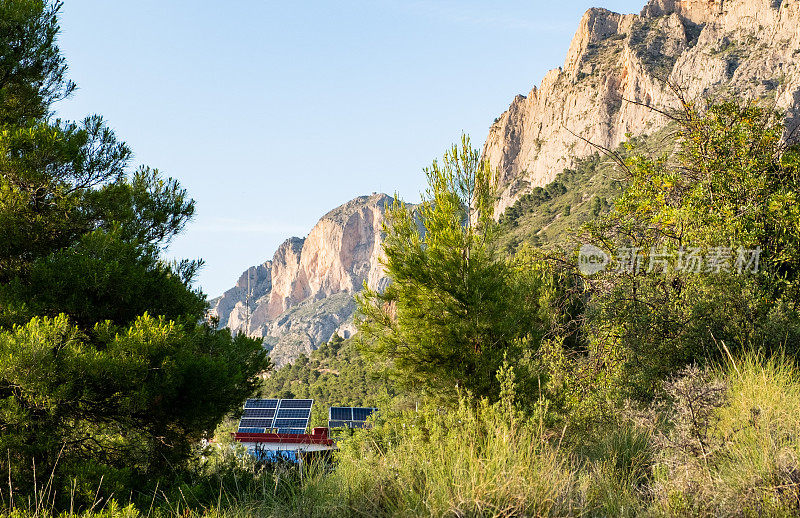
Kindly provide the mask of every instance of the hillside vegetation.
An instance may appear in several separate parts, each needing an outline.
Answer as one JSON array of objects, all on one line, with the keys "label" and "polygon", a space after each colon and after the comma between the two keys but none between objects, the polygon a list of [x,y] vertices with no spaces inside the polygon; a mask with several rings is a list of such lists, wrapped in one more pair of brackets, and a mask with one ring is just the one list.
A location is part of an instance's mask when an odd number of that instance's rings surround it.
[{"label": "hillside vegetation", "polygon": [[543,187],[535,187],[521,196],[498,217],[500,225],[498,239],[498,249],[506,254],[513,254],[522,242],[535,246],[562,245],[574,239],[582,225],[609,211],[615,199],[622,194],[627,179],[618,162],[635,152],[648,154],[661,151],[674,142],[674,135],[677,130],[675,124],[669,124],[663,129],[651,135],[632,138],[624,145],[610,152],[599,150],[589,157],[576,160],[575,165],[556,175],[555,179]]},{"label": "hillside vegetation", "polygon": [[385,416],[373,430],[361,432],[343,443],[332,473],[320,466],[309,467],[302,482],[298,478],[287,484],[285,474],[251,469],[252,478],[247,486],[230,487],[227,504],[206,513],[212,516],[667,516],[795,516],[798,511],[798,482],[797,460],[800,450],[796,410],[800,404],[800,373],[789,359],[747,355],[735,361],[704,370],[693,366],[662,386],[664,396],[645,408],[620,410],[599,437],[589,440],[569,436],[547,424],[552,412],[544,400],[532,415],[519,410],[511,394],[494,405],[475,405],[465,398],[447,413],[432,406]]}]

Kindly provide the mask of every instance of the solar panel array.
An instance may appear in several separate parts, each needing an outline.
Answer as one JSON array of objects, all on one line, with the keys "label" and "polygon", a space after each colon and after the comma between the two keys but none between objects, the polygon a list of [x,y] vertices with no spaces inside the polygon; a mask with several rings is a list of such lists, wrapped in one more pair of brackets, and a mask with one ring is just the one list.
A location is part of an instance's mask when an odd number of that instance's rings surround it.
[{"label": "solar panel array", "polygon": [[274,432],[281,433],[304,434],[307,427],[313,403],[313,399],[248,399],[245,404],[243,414],[239,424],[238,433],[265,433]]},{"label": "solar panel array", "polygon": [[364,428],[368,417],[373,413],[377,411],[377,408],[369,407],[330,407],[329,412],[329,428]]}]

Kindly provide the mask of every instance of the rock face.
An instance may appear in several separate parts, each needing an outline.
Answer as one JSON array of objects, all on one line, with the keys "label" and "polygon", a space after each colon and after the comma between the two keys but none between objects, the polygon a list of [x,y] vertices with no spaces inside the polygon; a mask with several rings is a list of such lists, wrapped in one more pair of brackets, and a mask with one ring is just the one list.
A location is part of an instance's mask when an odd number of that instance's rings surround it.
[{"label": "rock face", "polygon": [[[246,304],[255,294],[261,294],[270,293],[272,284],[272,261],[267,261],[260,265],[251,267],[242,274],[234,287],[224,292],[222,296],[211,301],[211,314],[219,319],[219,327],[230,327],[237,330],[241,328],[247,317]],[[252,302],[256,302],[255,298]]]},{"label": "rock face", "polygon": [[[382,289],[388,282],[380,262],[382,247],[381,226],[387,205],[394,200],[383,193],[356,198],[331,211],[320,219],[305,239],[293,237],[281,244],[271,260],[244,272],[235,286],[216,299],[212,300],[210,313],[218,318],[220,325],[251,336],[263,338],[273,360],[279,366],[291,361],[302,353],[307,354],[338,331],[346,338],[352,331],[352,316],[355,310],[353,294],[361,290],[365,282],[372,289]],[[247,290],[248,276],[250,284],[249,296]]]},{"label": "rock face", "polygon": [[593,153],[596,149],[586,141],[612,150],[626,139],[626,134],[638,135],[651,133],[665,125],[668,119],[651,108],[667,109],[679,106],[678,97],[665,81],[680,88],[688,101],[707,96],[732,94],[764,101],[785,111],[789,128],[800,124],[800,0],[651,0],[638,15],[622,15],[603,9],[589,9],[582,18],[562,68],[551,70],[527,96],[517,95],[507,110],[492,125],[483,150],[484,156],[501,174],[501,194],[496,210],[497,215],[532,187],[545,185],[576,159]]}]

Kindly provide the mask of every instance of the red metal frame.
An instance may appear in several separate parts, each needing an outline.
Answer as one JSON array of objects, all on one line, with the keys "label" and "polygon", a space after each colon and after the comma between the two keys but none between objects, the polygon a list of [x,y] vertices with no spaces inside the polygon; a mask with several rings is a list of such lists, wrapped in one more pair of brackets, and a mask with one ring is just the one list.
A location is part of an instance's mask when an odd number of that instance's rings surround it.
[{"label": "red metal frame", "polygon": [[266,433],[232,433],[234,440],[247,443],[275,443],[282,444],[286,443],[301,444],[318,444],[328,446],[334,446],[334,441],[328,437],[328,428],[323,427],[313,428],[312,434],[288,434]]}]

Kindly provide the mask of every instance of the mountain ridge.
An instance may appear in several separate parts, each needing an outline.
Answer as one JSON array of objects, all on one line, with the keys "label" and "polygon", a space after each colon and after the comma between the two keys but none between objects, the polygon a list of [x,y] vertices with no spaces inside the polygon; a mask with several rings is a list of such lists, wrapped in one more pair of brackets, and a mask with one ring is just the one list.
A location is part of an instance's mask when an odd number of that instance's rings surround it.
[{"label": "mountain ridge", "polygon": [[639,14],[619,14],[600,8],[589,9],[583,16],[567,53],[563,66],[549,71],[527,96],[516,95],[507,110],[492,123],[482,154],[500,173],[501,191],[496,207],[498,215],[533,187],[547,185],[559,172],[574,165],[577,159],[591,155],[596,150],[589,142],[612,150],[628,138],[658,131],[669,122],[659,111],[678,107],[679,103],[669,84],[680,87],[688,100],[728,94],[770,101],[787,113],[787,124],[791,127],[800,123],[800,3],[796,0],[683,0],[650,0]]},{"label": "mountain ridge", "polygon": [[359,196],[327,212],[314,226],[305,238],[291,237],[280,245],[270,260],[247,269],[240,277],[235,286],[211,301],[209,314],[219,319],[219,325],[254,337],[263,338],[273,360],[278,366],[290,362],[300,354],[309,353],[337,332],[347,337],[354,331],[351,322],[356,307],[352,298],[365,284],[374,289],[382,289],[388,281],[380,263],[382,249],[381,225],[386,208],[394,199],[380,192],[367,196]]}]

